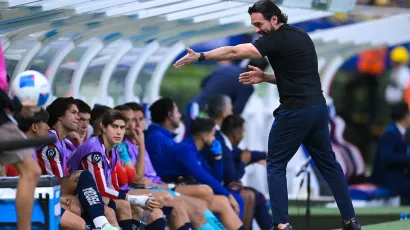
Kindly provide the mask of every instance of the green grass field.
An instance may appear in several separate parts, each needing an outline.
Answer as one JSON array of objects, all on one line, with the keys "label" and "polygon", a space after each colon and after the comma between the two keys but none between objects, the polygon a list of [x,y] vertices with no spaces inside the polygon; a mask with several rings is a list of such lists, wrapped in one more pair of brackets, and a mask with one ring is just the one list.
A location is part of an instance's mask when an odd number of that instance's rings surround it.
[{"label": "green grass field", "polygon": [[[358,216],[363,215],[395,215],[399,218],[400,214],[403,213],[410,213],[410,207],[408,206],[402,206],[404,207],[393,208],[395,207],[377,208],[357,208],[355,209],[356,213]],[[311,210],[311,215],[329,216],[340,215],[338,210],[339,209],[333,208],[312,207]],[[296,207],[290,207],[289,209],[289,213],[291,216],[296,215],[304,215],[305,213],[305,207],[300,207],[298,213],[298,208]]]},{"label": "green grass field", "polygon": [[[382,223],[380,224],[363,226],[362,229],[365,230],[409,230],[410,228],[410,220],[405,220],[407,221],[398,221]],[[338,230],[340,229],[336,229],[334,230]]]},{"label": "green grass field", "polygon": [[387,230],[385,229],[392,230],[409,230],[410,228],[410,220],[405,220],[407,221],[400,221],[390,222],[373,225],[364,226],[362,229],[365,230]]},{"label": "green grass field", "polygon": [[[363,227],[363,229],[374,230],[380,230],[384,229],[393,230],[410,230],[410,220],[406,221],[399,221],[401,213],[410,213],[410,209],[409,205],[404,207],[394,208],[389,207],[385,208],[356,208],[356,215]],[[310,230],[318,230],[341,229],[341,218],[338,209],[334,208],[311,207]],[[289,212],[292,225],[295,229],[302,230],[306,230],[305,207],[301,206],[298,208],[294,206],[290,206]]]}]

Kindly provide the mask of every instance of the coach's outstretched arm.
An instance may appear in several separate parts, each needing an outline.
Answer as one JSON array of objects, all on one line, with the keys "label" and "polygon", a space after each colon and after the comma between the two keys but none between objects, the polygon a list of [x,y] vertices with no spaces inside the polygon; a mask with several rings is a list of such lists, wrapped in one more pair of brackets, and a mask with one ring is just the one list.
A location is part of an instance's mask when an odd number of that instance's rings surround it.
[{"label": "coach's outstretched arm", "polygon": [[188,53],[174,64],[174,67],[179,68],[183,67],[190,64],[200,61],[222,61],[238,59],[254,59],[263,57],[253,44],[249,43],[242,44],[235,46],[226,46],[222,47],[206,52],[202,53],[204,57],[201,57],[201,53],[196,52],[189,48],[187,48]]},{"label": "coach's outstretched arm", "polygon": [[[263,57],[256,47],[251,43],[247,43],[234,46],[226,46],[215,49],[207,52],[201,53],[196,52],[188,47],[187,49],[188,53],[174,64],[174,68],[181,68],[183,67],[199,61],[221,61],[239,59],[250,59],[263,58]],[[264,73],[258,67],[248,66],[253,70],[240,75],[240,82],[247,85],[250,84],[257,84],[262,82],[266,82],[276,84],[276,76],[272,73]]]}]

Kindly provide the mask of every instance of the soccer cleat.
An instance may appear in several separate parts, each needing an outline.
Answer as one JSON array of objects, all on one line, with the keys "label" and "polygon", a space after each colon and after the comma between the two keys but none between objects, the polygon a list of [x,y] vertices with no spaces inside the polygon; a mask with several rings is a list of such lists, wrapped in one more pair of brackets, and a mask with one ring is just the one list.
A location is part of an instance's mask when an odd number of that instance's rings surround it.
[{"label": "soccer cleat", "polygon": [[287,225],[285,228],[281,229],[279,229],[278,227],[274,227],[270,230],[293,230],[292,226],[291,225]]},{"label": "soccer cleat", "polygon": [[352,218],[348,224],[345,224],[343,221],[343,226],[342,230],[361,230],[361,226],[357,220],[353,219]]},{"label": "soccer cleat", "polygon": [[122,230],[120,228],[116,227],[113,226],[108,223],[106,224],[104,224],[101,229],[102,230]]}]

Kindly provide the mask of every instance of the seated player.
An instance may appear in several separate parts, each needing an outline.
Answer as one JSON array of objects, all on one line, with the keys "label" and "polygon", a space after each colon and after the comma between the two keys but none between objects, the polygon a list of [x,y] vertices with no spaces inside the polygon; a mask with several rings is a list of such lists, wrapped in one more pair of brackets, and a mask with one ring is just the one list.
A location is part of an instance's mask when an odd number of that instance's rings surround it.
[{"label": "seated player", "polygon": [[[104,214],[104,204],[99,194],[96,194],[95,183],[90,174],[84,173],[82,176],[78,175],[74,181],[76,182],[75,188],[69,189],[75,191],[68,194],[78,194],[78,197],[71,197],[63,196],[61,197],[62,213],[62,218],[60,224],[62,228],[80,229],[84,229],[85,225],[84,219],[80,218],[81,214],[78,210],[81,210],[81,206],[90,212],[90,217],[95,222],[94,225],[103,229],[115,229],[109,224]],[[49,120],[47,111],[41,109],[40,111],[34,114],[34,116],[28,118],[17,115],[15,117],[19,124],[19,128],[29,137],[44,137],[48,135],[49,126],[47,125],[47,121]],[[64,183],[63,181],[69,179],[69,177],[64,177],[61,185],[61,189],[62,193],[66,194],[65,191],[69,183]],[[71,200],[78,201],[77,203],[69,206],[65,205]],[[92,197],[93,203],[88,202]],[[68,212],[63,211],[68,209]],[[98,211],[102,209],[102,212]]]},{"label": "seated player", "polygon": [[[240,193],[241,197],[243,197],[245,205],[244,210],[244,216],[243,220],[246,227],[248,228],[251,226],[254,214],[258,222],[259,226],[263,229],[270,229],[271,220],[266,207],[266,200],[262,194],[254,189],[248,188],[242,189],[242,184],[240,180],[243,176],[245,172],[245,167],[250,164],[266,159],[266,153],[264,152],[241,150],[238,146],[244,136],[244,119],[235,116],[234,123],[229,126],[229,133],[225,135],[221,132],[221,127],[226,118],[232,115],[232,106],[231,99],[225,95],[217,95],[210,99],[207,106],[207,113],[210,119],[214,120],[216,124],[215,138],[221,142],[223,146],[223,158],[224,166],[223,181],[225,186],[234,194]],[[207,157],[208,162],[212,162],[212,154],[208,154],[207,152],[202,152],[209,157]],[[252,208],[256,205],[258,208]]]},{"label": "seated player", "polygon": [[102,105],[95,105],[93,109],[91,110],[90,125],[92,126],[93,132],[94,133],[90,134],[90,137],[95,136],[97,136],[101,134],[101,123],[102,117],[104,114],[106,112],[111,109],[110,107]]},{"label": "seated player", "polygon": [[[116,147],[116,149],[120,156],[125,162],[127,170],[131,173],[130,177],[139,178],[137,182],[141,183],[141,181],[145,179],[145,170],[154,171],[149,156],[145,150],[144,135],[142,129],[143,121],[139,122],[136,120],[141,120],[139,116],[142,116],[141,111],[138,112],[139,117],[134,117],[134,113],[132,109],[124,105],[115,107],[117,110],[121,111],[128,121],[127,123],[126,130],[125,141]],[[205,191],[201,191],[205,186],[188,185],[186,186],[179,186],[175,188],[175,184],[171,187],[179,190],[176,192],[169,190],[168,186],[163,189],[154,187],[147,187],[154,191],[153,194],[156,196],[162,196],[155,191],[162,190],[167,191],[175,197],[163,204],[165,205],[176,206],[175,201],[181,201],[186,203],[185,208],[187,209],[189,217],[193,225],[197,229],[204,229],[209,228],[211,224],[207,223],[205,216],[209,215],[209,211],[206,202],[203,201],[197,198],[181,195],[179,193],[180,191],[184,195],[184,188],[189,191],[190,190],[200,190],[196,193],[204,196],[204,193],[209,191],[209,196],[212,196],[213,194],[209,187]],[[146,181],[148,186],[156,186],[147,177]],[[212,223],[217,224],[219,221],[214,217]],[[140,150],[144,152],[144,154],[139,154]],[[164,186],[163,182],[160,186]],[[219,223],[219,227],[223,225]],[[157,181],[160,182],[159,177]],[[145,188],[144,184],[141,185]],[[208,199],[212,199],[211,197],[207,198]]]},{"label": "seated player", "polygon": [[[186,225],[190,225],[186,221],[184,216],[187,216],[186,211],[177,210],[174,212],[172,212],[172,207],[167,203],[170,199],[170,194],[166,193],[155,192],[155,196],[158,198],[161,203],[165,205],[163,209],[165,215],[171,214],[171,219],[172,219],[171,223],[175,223],[176,226],[180,226],[184,227]],[[102,123],[101,124],[103,113],[111,109],[108,107],[99,105],[93,108],[91,112],[91,123],[94,129],[93,135],[101,135],[101,131]],[[145,194],[152,191],[141,190],[137,190],[139,191],[134,191],[134,193],[138,193],[138,195]],[[117,171],[119,183],[124,181],[120,171]],[[184,209],[183,204],[176,206],[176,209]],[[117,163],[116,169],[121,169]],[[123,188],[128,189],[125,185]],[[175,201],[173,202],[180,203],[179,201]],[[179,216],[175,214],[179,212]],[[174,219],[178,219],[177,221]]]},{"label": "seated player", "polygon": [[[213,145],[213,151],[216,156],[221,158],[222,151],[221,146],[217,147],[213,143],[220,143],[215,141],[215,123],[209,119],[198,118],[191,123],[190,137],[186,138],[183,142],[171,146],[169,150],[162,155],[163,161],[167,163],[162,165],[160,175],[163,180],[175,183],[183,182],[186,184],[194,184],[201,183],[209,185],[217,195],[227,197],[237,213],[239,208],[234,197],[211,175],[203,168],[208,166],[204,158],[198,158],[199,151],[206,147]],[[241,221],[232,209],[227,209],[222,213],[217,213],[220,215],[222,223],[229,229],[245,229]]]},{"label": "seated player", "polygon": [[69,138],[72,143],[75,147],[77,147],[87,139],[88,135],[88,129],[90,121],[91,114],[91,110],[90,106],[83,101],[79,99],[75,99],[75,102],[79,111],[78,114],[79,118],[77,126],[77,130],[74,132],[70,132],[69,134]]},{"label": "seated player", "polygon": [[120,143],[124,137],[126,122],[125,117],[118,111],[114,110],[110,110],[103,115],[102,122],[102,135],[91,137],[84,143],[80,145],[68,159],[69,172],[73,172],[77,170],[87,170],[91,172],[97,183],[98,189],[102,195],[115,200],[123,200],[128,201],[131,205],[134,219],[141,209],[138,207],[143,207],[148,209],[153,212],[150,216],[157,218],[147,225],[145,229],[164,229],[166,225],[162,212],[159,208],[160,204],[155,199],[145,195],[134,195],[132,190],[121,190],[118,184],[115,166],[117,162],[117,154],[113,148],[115,144]]},{"label": "seated player", "polygon": [[247,223],[251,226],[253,217],[254,216],[259,226],[262,230],[269,229],[272,222],[272,219],[269,213],[268,207],[266,205],[266,198],[258,191],[252,188],[247,187],[243,187],[240,181],[244,174],[246,164],[250,162],[250,153],[248,152],[247,160],[243,158],[244,154],[235,157],[234,151],[242,152],[238,147],[244,136],[245,129],[244,125],[245,123],[244,119],[237,115],[230,115],[225,118],[222,124],[220,133],[215,137],[222,136],[223,153],[224,167],[223,182],[230,190],[239,191],[244,197],[250,194],[253,196],[254,200],[253,206],[246,208],[245,204],[245,216],[248,210],[250,219]]},{"label": "seated player", "polygon": [[[177,143],[172,139],[176,136],[173,132],[179,126],[181,115],[176,104],[169,98],[162,98],[153,103],[150,107],[150,112],[152,123],[149,127],[146,133],[145,143],[153,165],[156,171],[163,181],[171,183],[161,176],[163,166],[169,163],[161,157],[168,152],[170,147]],[[224,215],[228,214],[232,211],[232,207],[239,207],[235,199],[230,197],[214,195],[208,203],[208,207],[212,212],[208,212],[205,217],[211,223],[212,213],[213,212],[219,215]],[[195,192],[190,195],[195,197]]]},{"label": "seated player", "polygon": [[[226,117],[233,114],[232,111],[232,105],[231,100],[228,96],[224,95],[217,95],[219,96],[212,97],[209,101],[207,107],[207,114],[216,124],[216,139],[223,143],[224,139],[221,134],[220,130],[223,122]],[[241,173],[245,171],[244,166],[254,163],[266,160],[267,153],[258,151],[243,151],[236,146],[234,151],[237,155],[237,160],[243,157],[244,162],[238,161],[238,165],[242,162],[242,166]]]}]

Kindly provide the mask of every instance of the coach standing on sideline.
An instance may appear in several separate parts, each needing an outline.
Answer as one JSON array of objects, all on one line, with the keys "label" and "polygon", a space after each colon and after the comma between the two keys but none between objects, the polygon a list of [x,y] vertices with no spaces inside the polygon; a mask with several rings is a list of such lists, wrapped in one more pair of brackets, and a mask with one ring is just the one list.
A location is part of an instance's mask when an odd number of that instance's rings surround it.
[{"label": "coach standing on sideline", "polygon": [[355,220],[355,214],[342,169],[337,161],[331,146],[328,124],[328,113],[326,103],[322,92],[318,68],[317,56],[314,45],[309,35],[300,29],[287,24],[287,17],[271,0],[260,0],[247,10],[255,29],[262,37],[252,43],[221,47],[205,53],[197,53],[187,47],[188,53],[173,65],[178,68],[200,61],[219,61],[237,59],[260,58],[267,56],[275,74],[264,73],[258,68],[250,66],[252,71],[241,74],[238,79],[244,84],[255,84],[263,82],[277,84],[280,98],[281,105],[274,112],[275,120],[272,126],[269,137],[267,167],[268,182],[273,219],[274,229],[293,229],[289,224],[286,178],[286,168],[288,163],[302,143],[306,146],[313,160],[329,185],[332,191],[342,216],[344,230],[361,230],[360,224]]}]

